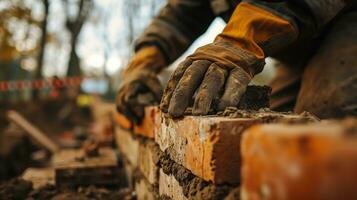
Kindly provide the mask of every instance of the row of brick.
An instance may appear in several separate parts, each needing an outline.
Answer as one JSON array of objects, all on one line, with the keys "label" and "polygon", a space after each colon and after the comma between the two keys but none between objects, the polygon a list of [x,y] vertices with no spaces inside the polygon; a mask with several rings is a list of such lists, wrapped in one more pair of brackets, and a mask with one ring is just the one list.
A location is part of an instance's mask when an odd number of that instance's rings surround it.
[{"label": "row of brick", "polygon": [[168,155],[160,150],[158,145],[150,138],[146,138],[139,136],[131,131],[126,130],[120,127],[116,127],[116,142],[124,162],[128,180],[131,188],[136,191],[138,199],[207,199],[223,199],[218,197],[225,197],[232,193],[231,196],[236,196],[232,199],[238,199],[237,190],[230,186],[217,186],[198,177],[182,166],[170,159]]},{"label": "row of brick", "polygon": [[[354,135],[357,131],[353,129],[355,120],[348,126],[342,122],[295,125],[290,124],[306,122],[306,117],[288,114],[264,113],[255,116],[243,118],[234,118],[214,116],[188,116],[181,119],[172,119],[167,117],[156,108],[146,108],[146,116],[142,126],[134,126],[129,123],[123,123],[122,117],[118,116],[118,124],[133,131],[126,131],[121,127],[117,133],[117,143],[124,157],[144,175],[145,181],[150,184],[159,197],[169,197],[173,199],[191,199],[201,197],[205,193],[187,194],[187,183],[180,182],[180,178],[166,171],[160,166],[158,154],[163,155],[192,174],[190,182],[200,180],[200,184],[207,190],[212,190],[218,187],[217,191],[222,192],[230,198],[237,197],[236,192],[237,188],[232,186],[242,183],[240,196],[244,199],[339,199],[336,197],[355,197],[353,189],[357,179],[352,169],[357,167],[356,157],[357,147]],[[229,186],[227,191],[225,186]]]}]

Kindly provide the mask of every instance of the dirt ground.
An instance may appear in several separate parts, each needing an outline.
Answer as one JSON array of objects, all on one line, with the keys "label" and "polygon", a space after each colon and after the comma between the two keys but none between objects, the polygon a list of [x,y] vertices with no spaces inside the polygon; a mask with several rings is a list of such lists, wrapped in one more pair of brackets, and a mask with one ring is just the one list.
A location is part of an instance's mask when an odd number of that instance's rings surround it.
[{"label": "dirt ground", "polygon": [[35,125],[55,141],[59,141],[59,139],[65,131],[72,130],[79,127],[88,127],[91,122],[93,121],[90,109],[77,106],[75,100],[67,99],[48,99],[46,100],[40,100],[35,103],[33,101],[25,102],[0,102],[0,174],[0,183],[11,178],[19,175],[28,167],[39,164],[32,160],[33,153],[39,150],[35,144],[27,137],[24,131],[18,128],[9,122],[6,117],[7,111],[14,110],[20,113],[28,120]]},{"label": "dirt ground", "polygon": [[32,183],[18,178],[15,178],[0,185],[0,199],[13,200],[24,200],[22,199],[31,200],[69,200],[67,199],[76,200],[128,200],[135,199],[135,194],[127,189],[105,188],[97,187],[93,186],[85,187],[80,187],[76,189],[59,189],[52,185],[48,185],[36,190],[32,189]]}]

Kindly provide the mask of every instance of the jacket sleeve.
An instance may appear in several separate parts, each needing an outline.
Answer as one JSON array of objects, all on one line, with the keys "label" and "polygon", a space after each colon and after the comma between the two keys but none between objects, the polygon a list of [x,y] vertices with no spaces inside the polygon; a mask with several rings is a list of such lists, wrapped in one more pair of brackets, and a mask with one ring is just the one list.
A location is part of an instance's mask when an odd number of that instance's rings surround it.
[{"label": "jacket sleeve", "polygon": [[141,47],[149,45],[155,45],[160,48],[165,57],[168,65],[176,59],[190,46],[193,41],[206,31],[208,27],[215,17],[215,16],[210,6],[209,0],[169,0],[167,4],[161,9],[159,14],[145,30],[143,34],[138,38],[135,44],[135,51],[139,50]]},{"label": "jacket sleeve", "polygon": [[299,38],[311,38],[319,35],[324,26],[334,18],[342,11],[352,5],[353,0],[246,0],[244,1],[267,10],[286,19],[299,30]]}]

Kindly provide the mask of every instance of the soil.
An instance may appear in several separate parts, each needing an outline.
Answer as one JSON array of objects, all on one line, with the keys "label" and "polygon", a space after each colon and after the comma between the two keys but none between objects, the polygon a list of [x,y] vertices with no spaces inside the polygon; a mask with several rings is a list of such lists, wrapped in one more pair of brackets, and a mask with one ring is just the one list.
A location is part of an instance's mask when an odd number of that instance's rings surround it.
[{"label": "soil", "polygon": [[35,190],[32,189],[32,183],[21,179],[16,178],[0,185],[0,199],[13,200],[20,200],[24,199],[31,200],[65,200],[69,199],[74,200],[112,200],[121,199],[128,200],[135,199],[134,195],[131,190],[125,189],[115,189],[101,188],[92,186],[86,187],[80,187],[75,190],[63,189],[59,189],[52,185],[48,185],[39,189]]},{"label": "soil", "polygon": [[13,200],[20,200],[25,199],[32,189],[32,183],[21,179],[13,179],[9,181],[0,185],[0,199]]},{"label": "soil", "polygon": [[33,163],[31,159],[31,154],[36,148],[31,144],[30,140],[26,137],[22,130],[14,126],[11,126],[0,132],[0,182],[21,174],[25,169]]}]

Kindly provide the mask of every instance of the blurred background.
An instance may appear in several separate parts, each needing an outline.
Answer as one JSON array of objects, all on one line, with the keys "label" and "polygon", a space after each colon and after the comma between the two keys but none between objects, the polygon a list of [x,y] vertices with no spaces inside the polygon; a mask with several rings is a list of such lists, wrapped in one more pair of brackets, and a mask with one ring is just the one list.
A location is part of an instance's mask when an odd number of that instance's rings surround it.
[{"label": "blurred background", "polygon": [[[161,7],[165,4],[165,0],[0,0],[0,7],[0,163],[0,181],[21,173],[24,169],[42,159],[41,149],[31,141],[24,130],[20,129],[8,120],[7,112],[12,109],[20,114],[33,125],[37,127],[62,146],[73,146],[78,145],[78,140],[83,140],[90,135],[100,135],[104,140],[110,138],[113,124],[111,114],[115,111],[114,104],[115,94],[121,81],[119,74],[126,66],[133,52],[133,43]],[[162,74],[167,77],[171,73],[178,62],[197,48],[212,41],[215,37],[225,27],[223,20],[217,18],[212,24],[204,35],[197,39],[182,57]],[[255,79],[258,84],[265,84],[274,75],[271,67]]]}]

